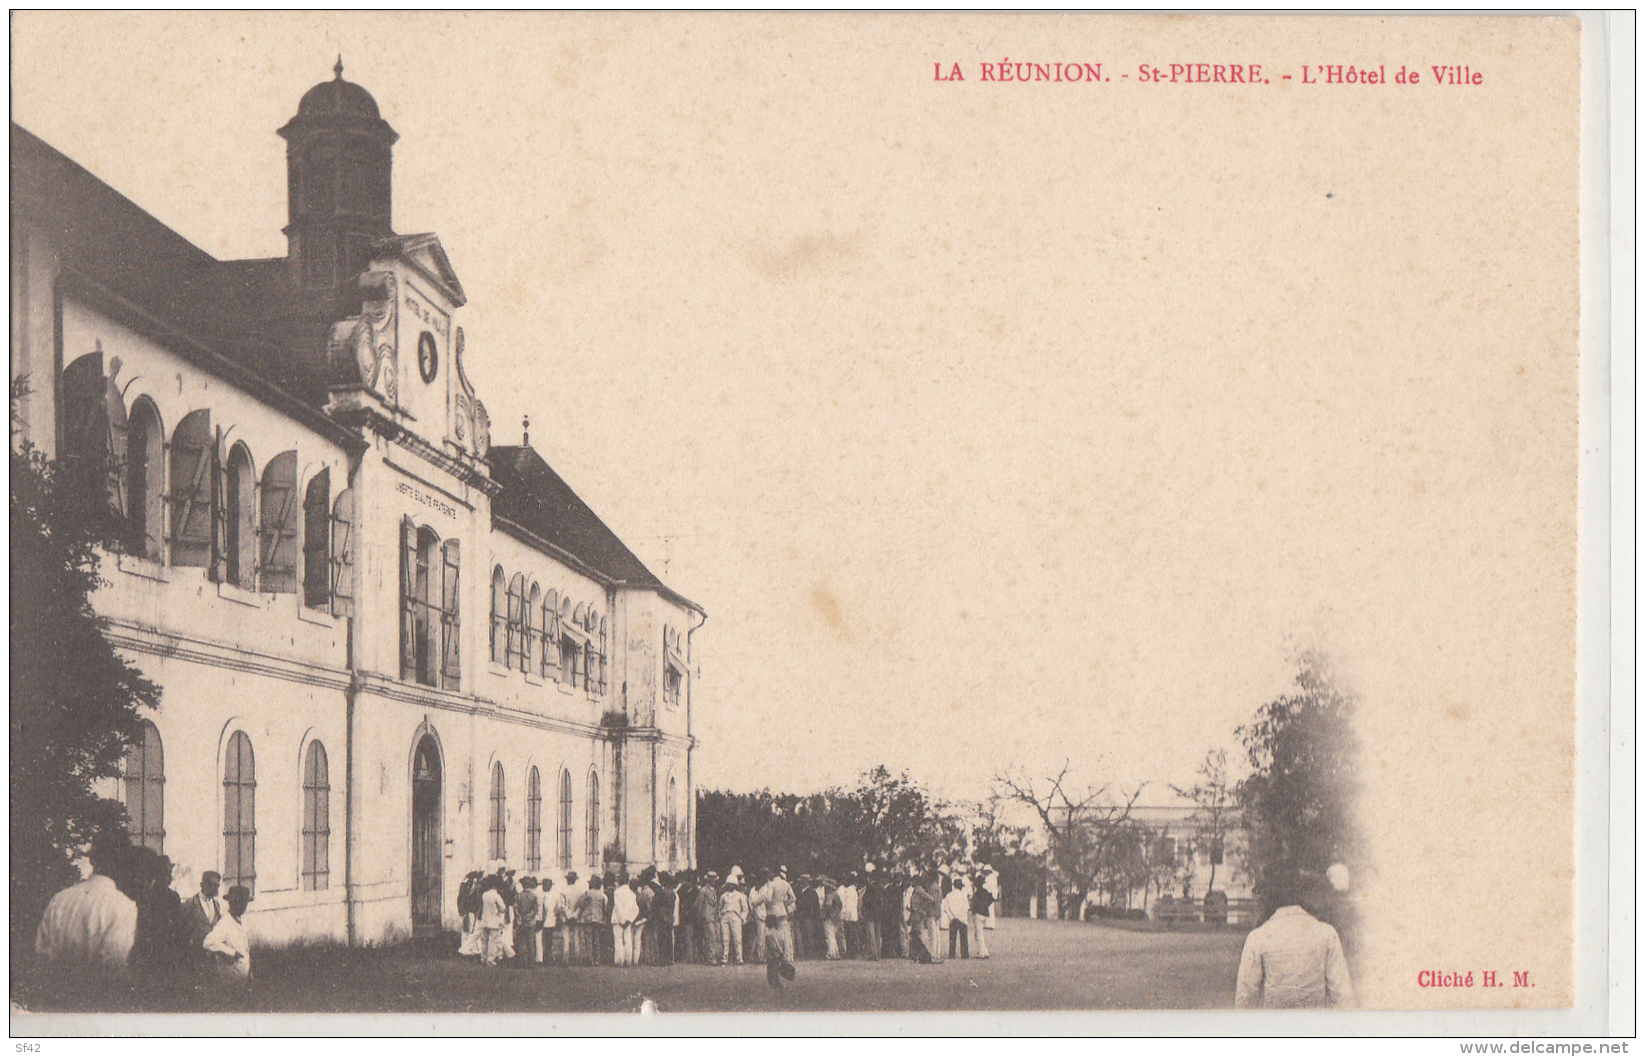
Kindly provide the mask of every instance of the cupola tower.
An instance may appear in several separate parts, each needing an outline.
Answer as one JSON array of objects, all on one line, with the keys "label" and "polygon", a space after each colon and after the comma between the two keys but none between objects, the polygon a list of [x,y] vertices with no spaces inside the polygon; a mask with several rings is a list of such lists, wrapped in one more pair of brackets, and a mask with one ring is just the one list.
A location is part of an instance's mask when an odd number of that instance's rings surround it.
[{"label": "cupola tower", "polygon": [[302,96],[297,113],[278,133],[287,141],[289,223],[285,226],[293,283],[302,291],[332,291],[358,274],[367,264],[372,242],[393,235],[391,203],[392,147],[399,135],[381,118],[376,100],[363,87],[343,79],[343,63],[339,56],[334,79],[316,85]]}]

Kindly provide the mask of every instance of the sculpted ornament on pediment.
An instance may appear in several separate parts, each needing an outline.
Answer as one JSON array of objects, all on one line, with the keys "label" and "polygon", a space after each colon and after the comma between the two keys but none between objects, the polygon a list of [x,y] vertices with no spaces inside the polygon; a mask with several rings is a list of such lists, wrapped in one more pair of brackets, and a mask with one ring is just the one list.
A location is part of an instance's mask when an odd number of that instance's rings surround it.
[{"label": "sculpted ornament on pediment", "polygon": [[328,340],[328,357],[335,383],[346,386],[359,385],[369,390],[380,391],[392,403],[397,397],[397,357],[394,331],[397,285],[394,275],[388,272],[376,271],[362,274],[359,281],[369,298],[363,304],[361,315],[333,323]]}]

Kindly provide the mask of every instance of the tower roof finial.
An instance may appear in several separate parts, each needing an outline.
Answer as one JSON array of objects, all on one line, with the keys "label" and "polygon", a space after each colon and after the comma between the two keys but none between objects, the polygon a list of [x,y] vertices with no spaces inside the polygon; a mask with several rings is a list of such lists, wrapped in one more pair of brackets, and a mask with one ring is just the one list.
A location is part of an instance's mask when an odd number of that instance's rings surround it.
[{"label": "tower roof finial", "polygon": [[337,80],[341,80],[344,68],[341,54],[339,53],[337,61],[334,67],[334,72]]},{"label": "tower roof finial", "polygon": [[530,422],[529,415],[523,416],[522,433],[522,446],[529,446],[529,430]]}]

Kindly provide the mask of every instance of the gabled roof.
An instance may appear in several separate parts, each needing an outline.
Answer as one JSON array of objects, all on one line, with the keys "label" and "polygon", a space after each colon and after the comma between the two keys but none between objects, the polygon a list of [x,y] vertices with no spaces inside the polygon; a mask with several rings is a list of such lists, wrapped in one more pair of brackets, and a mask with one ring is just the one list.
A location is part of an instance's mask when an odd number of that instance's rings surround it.
[{"label": "gabled roof", "polygon": [[459,306],[466,304],[466,295],[437,236],[433,232],[407,235],[391,236],[377,240],[373,245],[373,251],[379,255],[399,255],[427,275],[430,280],[445,288],[444,292]]},{"label": "gabled roof", "polygon": [[194,245],[45,142],[14,123],[11,127],[11,199],[14,218],[20,216],[47,229],[67,266],[172,323],[197,329],[210,318],[209,306],[215,303],[218,261]]},{"label": "gabled roof", "polygon": [[533,448],[526,446],[493,446],[488,456],[493,478],[502,485],[502,492],[492,500],[492,520],[509,522],[575,558],[605,578],[623,585],[652,589],[697,612],[704,612],[701,607],[666,587],[591,510]]},{"label": "gabled roof", "polygon": [[350,435],[319,410],[325,396],[323,379],[308,379],[262,323],[290,312],[292,303],[283,258],[224,262],[212,257],[35,135],[12,122],[10,140],[12,218],[40,227],[57,247],[65,272],[113,303],[104,306],[125,313],[127,322],[175,338],[174,350],[206,370],[239,385],[315,427],[339,438]]}]

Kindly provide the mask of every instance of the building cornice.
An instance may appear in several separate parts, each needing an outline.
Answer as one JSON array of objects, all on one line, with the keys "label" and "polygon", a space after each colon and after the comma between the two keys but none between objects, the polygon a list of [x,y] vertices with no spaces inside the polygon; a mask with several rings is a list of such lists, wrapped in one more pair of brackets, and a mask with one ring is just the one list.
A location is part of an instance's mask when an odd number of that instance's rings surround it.
[{"label": "building cornice", "polygon": [[372,408],[360,407],[337,413],[338,420],[346,424],[365,428],[410,452],[463,483],[493,497],[501,492],[502,485],[471,464],[441,449],[407,427]]},{"label": "building cornice", "polygon": [[120,618],[104,618],[105,635],[112,645],[139,653],[188,661],[222,669],[262,675],[307,685],[345,691],[351,683],[346,669],[280,657],[228,643],[219,642],[194,636],[162,631],[152,626]]}]

